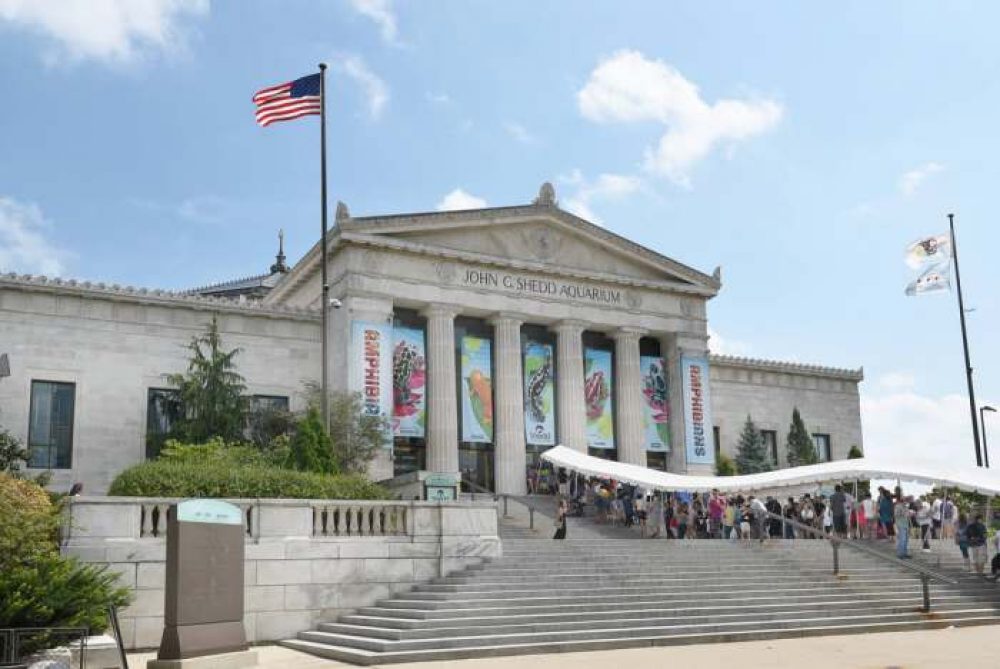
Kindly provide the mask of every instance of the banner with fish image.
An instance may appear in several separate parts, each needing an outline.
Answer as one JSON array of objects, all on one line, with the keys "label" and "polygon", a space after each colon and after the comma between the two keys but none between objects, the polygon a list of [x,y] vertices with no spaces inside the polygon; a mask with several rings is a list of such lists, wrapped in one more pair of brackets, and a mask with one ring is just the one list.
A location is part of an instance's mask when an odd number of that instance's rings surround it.
[{"label": "banner with fish image", "polygon": [[[362,393],[362,416],[380,416],[390,420],[392,416],[392,327],[385,323],[377,323],[361,321],[352,321],[352,340],[350,364],[350,387],[352,391]],[[387,430],[385,447],[391,449],[392,445],[391,430]]]},{"label": "banner with fish image", "polygon": [[397,326],[393,329],[393,406],[392,423],[394,436],[422,438],[425,434],[426,408],[426,362],[424,333],[422,329]]},{"label": "banner with fish image", "polygon": [[493,443],[493,408],[491,366],[491,340],[474,336],[463,336],[461,342],[462,441],[473,443]]},{"label": "banner with fish image", "polygon": [[612,384],[612,351],[586,348],[584,352],[585,380],[586,432],[589,448],[610,450],[615,448],[614,437]]},{"label": "banner with fish image", "polygon": [[644,438],[646,450],[665,452],[670,450],[669,427],[668,422],[669,418],[666,371],[663,358],[656,356],[640,356],[640,366],[642,382]]},{"label": "banner with fish image", "polygon": [[555,433],[553,347],[551,344],[528,340],[524,345],[523,363],[526,443],[532,445],[552,446],[556,444]]}]

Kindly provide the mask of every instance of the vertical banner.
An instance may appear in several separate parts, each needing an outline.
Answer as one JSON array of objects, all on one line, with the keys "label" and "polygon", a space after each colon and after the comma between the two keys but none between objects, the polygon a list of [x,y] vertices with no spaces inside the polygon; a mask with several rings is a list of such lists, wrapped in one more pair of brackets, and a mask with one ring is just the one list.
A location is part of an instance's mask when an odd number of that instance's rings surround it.
[{"label": "vertical banner", "polygon": [[480,443],[493,443],[493,408],[491,366],[491,340],[473,336],[463,336],[461,342],[462,441]]},{"label": "vertical banner", "polygon": [[425,436],[426,406],[426,362],[424,330],[415,328],[396,326],[393,330],[393,401],[392,424],[394,436],[421,438]]},{"label": "vertical banner", "polygon": [[667,384],[665,362],[663,358],[656,356],[640,356],[640,366],[642,382],[644,443],[647,451],[665,452],[670,450],[669,429],[669,418]]},{"label": "vertical banner", "polygon": [[585,379],[586,431],[589,448],[610,450],[615,448],[614,437],[612,385],[612,351],[586,348],[584,352]]},{"label": "vertical banner", "polygon": [[526,443],[532,445],[555,446],[555,435],[553,347],[551,344],[528,340],[524,343],[523,367],[525,428]]},{"label": "vertical banner", "polygon": [[710,411],[709,370],[707,357],[681,355],[681,368],[682,390],[685,416],[686,461],[690,464],[715,464],[715,452]]},{"label": "vertical banner", "polygon": [[[360,321],[352,321],[351,390],[362,394],[362,416],[381,416],[391,420],[392,414],[392,328],[389,324]],[[391,433],[386,433],[386,448],[392,448]]]}]

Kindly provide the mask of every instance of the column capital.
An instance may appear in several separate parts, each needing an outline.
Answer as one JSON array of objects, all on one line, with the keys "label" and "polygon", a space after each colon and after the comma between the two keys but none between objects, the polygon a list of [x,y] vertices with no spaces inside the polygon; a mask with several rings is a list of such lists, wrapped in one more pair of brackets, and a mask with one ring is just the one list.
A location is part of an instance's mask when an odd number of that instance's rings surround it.
[{"label": "column capital", "polygon": [[448,317],[453,319],[460,313],[460,309],[453,305],[437,303],[430,303],[420,310],[420,314],[428,318],[435,317]]},{"label": "column capital", "polygon": [[616,340],[623,340],[628,341],[632,339],[638,339],[648,334],[648,330],[642,328],[625,326],[619,328],[612,333],[612,337]]},{"label": "column capital", "polygon": [[579,320],[567,319],[554,323],[551,327],[554,331],[581,334],[587,328],[588,323]]},{"label": "column capital", "polygon": [[501,311],[493,314],[488,318],[488,322],[494,325],[499,325],[509,323],[515,323],[519,326],[524,324],[528,318],[526,315],[514,312]]}]

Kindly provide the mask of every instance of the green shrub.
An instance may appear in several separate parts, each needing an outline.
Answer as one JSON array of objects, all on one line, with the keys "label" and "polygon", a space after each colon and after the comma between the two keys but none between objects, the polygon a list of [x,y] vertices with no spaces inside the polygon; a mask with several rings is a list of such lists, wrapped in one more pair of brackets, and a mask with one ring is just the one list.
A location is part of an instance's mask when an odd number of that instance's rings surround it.
[{"label": "green shrub", "polygon": [[[170,439],[165,443],[158,460],[179,463],[206,465],[211,464],[225,465],[233,467],[256,466],[263,467],[272,466],[281,467],[287,465],[288,457],[287,443],[282,450],[278,445],[265,450],[253,446],[237,444],[227,444],[220,438],[213,438],[204,443],[189,444]],[[287,439],[282,437],[277,439],[276,443],[286,443]]]},{"label": "green shrub", "polygon": [[293,437],[291,441],[291,464],[297,469],[302,471],[332,474],[339,472],[329,436],[323,426],[320,412],[316,407],[311,407],[298,423]]},{"label": "green shrub", "polygon": [[51,553],[57,549],[56,540],[58,525],[58,517],[45,491],[33,482],[0,472],[0,573],[22,562],[28,562],[40,555]]},{"label": "green shrub", "polygon": [[716,465],[716,476],[735,476],[737,472],[736,462],[732,458],[725,454],[720,453],[717,458]]},{"label": "green shrub", "polygon": [[259,465],[235,466],[225,462],[179,462],[166,459],[142,463],[129,468],[117,476],[110,486],[109,494],[119,496],[160,497],[270,498],[319,499],[385,499],[389,496],[386,490],[358,475],[328,475]]}]

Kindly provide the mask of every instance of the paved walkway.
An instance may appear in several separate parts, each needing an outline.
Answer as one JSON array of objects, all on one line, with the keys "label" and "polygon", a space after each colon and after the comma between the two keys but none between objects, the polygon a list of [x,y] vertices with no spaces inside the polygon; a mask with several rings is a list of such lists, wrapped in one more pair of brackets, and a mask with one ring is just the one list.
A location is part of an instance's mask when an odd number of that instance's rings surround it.
[{"label": "paved walkway", "polygon": [[[995,625],[927,631],[822,637],[705,645],[636,649],[420,663],[381,665],[387,668],[410,669],[574,669],[595,666],[640,669],[660,669],[666,666],[700,669],[730,668],[751,669],[937,669],[944,667],[1000,667],[1000,630]],[[355,666],[321,659],[276,646],[257,647],[262,669],[329,669]],[[130,668],[143,669],[152,653],[130,655]]]}]

